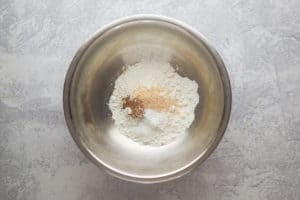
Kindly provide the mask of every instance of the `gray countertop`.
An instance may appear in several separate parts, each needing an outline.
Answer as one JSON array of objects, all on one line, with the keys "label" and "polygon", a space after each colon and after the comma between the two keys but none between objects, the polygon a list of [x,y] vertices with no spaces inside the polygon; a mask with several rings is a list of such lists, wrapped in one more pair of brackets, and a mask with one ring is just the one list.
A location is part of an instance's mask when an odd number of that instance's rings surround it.
[{"label": "gray countertop", "polygon": [[[240,0],[224,1],[210,0],[178,1],[165,0],[155,1],[146,0],[138,1],[90,1],[78,0],[74,1],[60,0],[0,0],[0,199],[43,200],[64,200],[123,199],[136,200],[159,199],[166,200],[211,199],[246,200],[268,199],[272,200],[299,199],[300,195],[300,6],[300,0],[282,1],[244,1]],[[62,106],[62,93],[64,77],[70,61],[81,43],[100,27],[120,17],[140,13],[150,13],[167,15],[186,22],[201,32],[216,48],[223,58],[230,75],[233,93],[233,103],[231,119],[225,136],[216,150],[206,161],[193,172],[177,180],[161,184],[143,185],[126,182],[108,175],[89,162],[78,149],[70,136],[65,124]]]}]

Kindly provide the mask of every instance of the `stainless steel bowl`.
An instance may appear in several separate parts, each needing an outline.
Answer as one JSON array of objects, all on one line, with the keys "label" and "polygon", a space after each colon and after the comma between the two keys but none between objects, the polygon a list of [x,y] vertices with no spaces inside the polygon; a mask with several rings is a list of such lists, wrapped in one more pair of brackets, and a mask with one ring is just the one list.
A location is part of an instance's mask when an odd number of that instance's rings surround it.
[{"label": "stainless steel bowl", "polygon": [[[101,29],[86,42],[82,46],[78,51],[72,61],[66,76],[63,95],[64,111],[67,124],[73,138],[84,154],[97,165],[105,169],[108,173],[125,180],[144,183],[151,183],[167,181],[184,175],[207,158],[217,146],[223,135],[229,119],[231,107],[231,92],[229,79],[224,65],[219,55],[208,43],[201,34],[184,24],[176,20],[160,16],[146,15],[139,15],[121,19]],[[114,87],[114,81],[121,72],[121,68],[126,64],[130,65],[145,59],[153,58],[171,63],[182,76],[186,76],[198,83],[199,87],[200,102],[195,110],[195,119],[188,131],[188,135],[180,140],[166,146],[158,148],[148,146],[144,147],[127,142],[116,132],[109,108],[107,104]]]}]

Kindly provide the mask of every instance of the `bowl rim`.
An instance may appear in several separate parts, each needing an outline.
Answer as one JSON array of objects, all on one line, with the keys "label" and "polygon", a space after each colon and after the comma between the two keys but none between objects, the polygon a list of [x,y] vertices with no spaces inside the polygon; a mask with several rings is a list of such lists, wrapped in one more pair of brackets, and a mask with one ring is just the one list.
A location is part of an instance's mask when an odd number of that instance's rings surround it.
[{"label": "bowl rim", "polygon": [[[188,25],[176,19],[160,15],[146,14],[141,14],[124,17],[116,20],[104,26],[97,31],[86,41],[80,46],[72,60],[66,73],[63,92],[63,107],[66,124],[73,139],[81,151],[94,163],[99,167],[104,169],[108,173],[123,180],[141,183],[157,183],[172,180],[181,177],[189,172],[204,161],[216,148],[220,142],[226,130],[230,117],[232,101],[231,87],[228,73],[221,57],[215,49],[210,44],[204,36],[196,30]],[[138,21],[144,21],[147,20],[169,23],[178,27],[186,31],[203,44],[210,54],[216,63],[217,68],[219,71],[223,86],[224,96],[224,105],[222,118],[215,139],[211,143],[207,145],[206,149],[193,160],[184,166],[176,170],[163,174],[152,176],[143,176],[127,173],[107,164],[96,156],[79,138],[76,133],[72,118],[70,104],[70,89],[74,73],[79,62],[84,53],[94,41],[107,31],[117,26],[131,22]]]}]

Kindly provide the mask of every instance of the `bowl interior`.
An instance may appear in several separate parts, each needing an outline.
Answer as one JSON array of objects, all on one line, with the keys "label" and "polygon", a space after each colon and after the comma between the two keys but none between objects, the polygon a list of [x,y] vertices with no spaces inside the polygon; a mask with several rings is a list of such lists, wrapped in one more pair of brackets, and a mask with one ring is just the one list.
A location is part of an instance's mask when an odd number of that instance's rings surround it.
[{"label": "bowl interior", "polygon": [[[97,162],[102,164],[113,173],[119,174],[129,177],[151,178],[156,177],[163,177],[185,168],[201,158],[219,134],[223,134],[218,131],[224,111],[224,87],[217,63],[205,44],[195,36],[182,27],[169,22],[146,19],[129,21],[125,23],[118,24],[98,34],[89,44],[78,60],[71,82],[69,99],[71,118],[74,128],[73,137],[91,156]],[[169,63],[182,75],[196,81],[199,86],[198,92],[200,97],[199,102],[195,110],[195,119],[188,131],[188,134],[184,134],[171,144],[161,147],[140,146],[121,135],[114,125],[108,105],[109,99],[114,87],[114,83],[124,65],[131,65],[144,60],[156,60]]]}]

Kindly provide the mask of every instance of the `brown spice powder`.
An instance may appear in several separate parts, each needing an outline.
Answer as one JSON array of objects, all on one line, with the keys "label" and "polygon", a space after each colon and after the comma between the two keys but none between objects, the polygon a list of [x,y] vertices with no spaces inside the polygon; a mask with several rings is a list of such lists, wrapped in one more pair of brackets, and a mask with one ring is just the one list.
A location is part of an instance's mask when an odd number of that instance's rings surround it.
[{"label": "brown spice powder", "polygon": [[160,86],[155,86],[157,87],[149,87],[151,88],[142,87],[136,88],[138,89],[134,91],[133,96],[138,99],[142,102],[145,109],[147,108],[152,109],[159,112],[166,112],[173,113],[177,112],[178,107],[178,103],[176,99],[170,97],[170,91],[168,91],[164,88]]},{"label": "brown spice powder", "polygon": [[123,106],[122,107],[123,109],[128,108],[132,109],[130,115],[135,118],[139,118],[143,116],[144,114],[144,107],[143,103],[140,99],[136,98],[131,98],[128,96],[124,98],[123,97],[122,102]]}]

